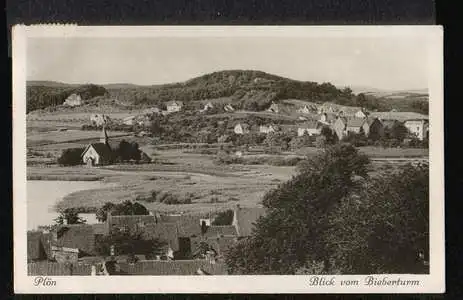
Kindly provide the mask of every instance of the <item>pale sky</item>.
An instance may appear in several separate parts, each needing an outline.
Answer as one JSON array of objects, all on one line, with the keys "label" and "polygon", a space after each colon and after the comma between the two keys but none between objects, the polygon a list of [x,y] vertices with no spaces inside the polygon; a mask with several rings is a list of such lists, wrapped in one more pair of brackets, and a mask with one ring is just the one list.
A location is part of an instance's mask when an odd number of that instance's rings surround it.
[{"label": "pale sky", "polygon": [[424,38],[399,37],[367,38],[267,38],[234,37],[220,38],[211,37],[191,38],[176,37],[172,38],[161,37],[145,38],[71,38],[32,38],[28,40],[27,60],[27,80],[49,80],[67,83],[92,83],[96,84],[125,83],[149,85],[179,82],[214,71],[235,69],[258,70],[281,76],[303,81],[330,82],[339,86],[362,86],[388,90],[421,89],[428,87],[427,77],[428,71],[427,44]]}]

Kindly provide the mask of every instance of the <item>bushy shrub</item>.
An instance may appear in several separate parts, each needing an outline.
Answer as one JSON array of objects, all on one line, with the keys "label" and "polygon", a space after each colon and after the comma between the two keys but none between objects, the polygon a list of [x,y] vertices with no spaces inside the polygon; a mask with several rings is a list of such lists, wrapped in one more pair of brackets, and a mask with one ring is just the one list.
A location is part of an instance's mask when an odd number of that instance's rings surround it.
[{"label": "bushy shrub", "polygon": [[57,160],[58,164],[64,166],[71,166],[78,165],[82,163],[82,158],[81,156],[84,150],[84,148],[69,148],[64,150],[63,150],[61,155]]}]

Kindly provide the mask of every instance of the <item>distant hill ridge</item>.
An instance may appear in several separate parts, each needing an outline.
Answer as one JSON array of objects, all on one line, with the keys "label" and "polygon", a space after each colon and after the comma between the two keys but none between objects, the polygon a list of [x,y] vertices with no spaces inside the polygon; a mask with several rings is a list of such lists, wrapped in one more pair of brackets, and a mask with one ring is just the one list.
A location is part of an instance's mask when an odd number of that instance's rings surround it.
[{"label": "distant hill ridge", "polygon": [[[351,89],[347,88],[340,89],[330,83],[320,83],[308,81],[299,81],[255,70],[224,70],[210,73],[182,82],[148,86],[121,83],[103,85],[98,87],[107,91],[107,96],[125,105],[141,106],[160,105],[173,100],[182,101],[188,105],[196,101],[203,101],[207,99],[222,99],[226,102],[232,103],[243,110],[260,111],[269,107],[272,102],[288,99],[296,99],[304,101],[321,103],[328,102],[351,106],[363,106],[371,109],[386,110],[392,108],[385,102],[379,102],[373,97],[366,97],[355,95]],[[57,101],[43,101],[43,97],[53,97],[54,92],[63,93],[63,89],[79,88],[74,85],[67,85],[63,83],[46,81],[28,82],[28,110],[36,109],[61,104],[62,97]],[[37,99],[29,99],[36,89],[48,90],[40,100],[40,105],[36,105]]]}]

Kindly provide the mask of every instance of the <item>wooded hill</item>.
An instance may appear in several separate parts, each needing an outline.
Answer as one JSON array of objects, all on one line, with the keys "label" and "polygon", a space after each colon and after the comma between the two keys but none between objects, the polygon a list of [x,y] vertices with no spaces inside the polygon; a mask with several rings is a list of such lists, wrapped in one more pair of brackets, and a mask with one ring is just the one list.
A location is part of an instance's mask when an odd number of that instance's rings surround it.
[{"label": "wooded hill", "polygon": [[[165,102],[174,100],[181,101],[188,105],[196,101],[202,101],[208,99],[221,99],[225,102],[232,103],[239,109],[254,111],[259,111],[268,108],[273,101],[278,102],[284,99],[297,99],[312,102],[322,103],[327,101],[343,105],[356,106],[362,106],[372,110],[389,110],[393,108],[428,113],[422,109],[427,107],[427,101],[420,99],[416,101],[408,101],[404,107],[397,107],[397,100],[390,103],[388,99],[361,94],[355,95],[350,88],[339,89],[330,83],[319,83],[307,81],[299,81],[274,75],[259,71],[247,70],[227,70],[208,74],[179,83],[151,86],[142,86],[119,84],[107,85],[102,87],[91,85],[92,89],[87,95],[94,96],[100,96],[103,90],[108,92],[107,96],[116,100],[116,102],[140,107],[152,105],[162,106]],[[43,85],[28,85],[28,111],[55,105],[62,104],[66,97],[80,88],[87,90],[89,86],[76,87],[72,86],[67,87],[60,84],[49,84]]]},{"label": "wooded hill", "polygon": [[103,87],[91,84],[78,86],[57,85],[29,85],[28,83],[26,92],[27,104],[27,112],[63,104],[66,99],[67,98],[74,93],[80,95],[83,101],[99,96],[103,96],[108,94],[107,90]]}]

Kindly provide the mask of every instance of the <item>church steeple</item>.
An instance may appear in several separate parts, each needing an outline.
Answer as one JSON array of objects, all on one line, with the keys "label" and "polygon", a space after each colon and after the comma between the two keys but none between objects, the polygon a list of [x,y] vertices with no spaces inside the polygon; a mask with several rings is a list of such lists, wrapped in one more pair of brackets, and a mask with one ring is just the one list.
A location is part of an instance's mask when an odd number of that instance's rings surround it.
[{"label": "church steeple", "polygon": [[102,132],[102,134],[100,138],[100,143],[104,143],[104,144],[108,145],[108,136],[106,130],[105,125],[103,125]]}]

